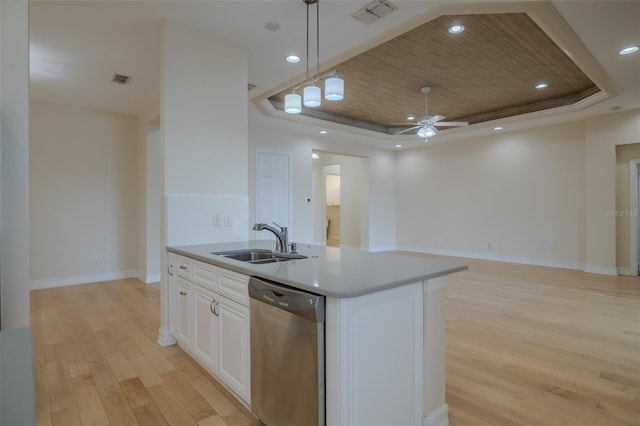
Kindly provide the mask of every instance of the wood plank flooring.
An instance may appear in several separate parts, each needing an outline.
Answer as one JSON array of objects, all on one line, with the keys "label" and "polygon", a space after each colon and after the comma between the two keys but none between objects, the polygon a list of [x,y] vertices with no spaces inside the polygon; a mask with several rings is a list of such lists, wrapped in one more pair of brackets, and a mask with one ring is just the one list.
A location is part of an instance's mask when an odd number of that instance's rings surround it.
[{"label": "wood plank flooring", "polygon": [[146,285],[135,279],[131,279],[34,291],[31,292],[31,324],[34,334],[38,426],[101,425],[201,425],[253,425],[260,423],[177,345],[161,348],[156,342],[159,324],[159,284]]},{"label": "wood plank flooring", "polygon": [[[465,259],[456,259],[468,264],[471,270],[450,276],[446,302],[446,324],[447,400],[451,425],[640,425],[640,278],[603,276],[568,270]],[[220,425],[253,424],[256,420],[177,346],[162,348],[155,343],[159,321],[159,285],[145,285],[136,280],[119,280],[109,282],[35,291],[31,292],[31,311],[36,353],[38,425],[163,425]]]},{"label": "wood plank flooring", "polygon": [[446,293],[446,397],[451,425],[640,425],[640,277],[610,277],[569,270],[466,259],[454,259],[470,265],[468,271],[450,276]]}]

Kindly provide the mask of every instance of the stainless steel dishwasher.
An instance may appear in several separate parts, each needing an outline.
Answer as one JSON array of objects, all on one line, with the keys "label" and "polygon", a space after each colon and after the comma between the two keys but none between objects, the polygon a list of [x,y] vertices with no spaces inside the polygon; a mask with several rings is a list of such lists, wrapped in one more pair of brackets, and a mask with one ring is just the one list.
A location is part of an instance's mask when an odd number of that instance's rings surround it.
[{"label": "stainless steel dishwasher", "polygon": [[249,290],[251,314],[251,409],[258,418],[268,426],[323,426],[325,422],[325,384],[324,339],[325,297],[298,290],[259,278],[253,277],[249,281]]}]

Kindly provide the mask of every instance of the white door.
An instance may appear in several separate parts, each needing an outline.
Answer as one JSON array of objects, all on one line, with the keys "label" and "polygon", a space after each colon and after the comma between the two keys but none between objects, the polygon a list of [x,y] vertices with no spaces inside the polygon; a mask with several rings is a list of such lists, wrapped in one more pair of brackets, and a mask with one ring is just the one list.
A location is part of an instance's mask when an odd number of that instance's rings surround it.
[{"label": "white door", "polygon": [[217,325],[218,327],[216,300],[215,293],[209,291],[205,289],[197,288],[194,291],[195,325],[194,342],[194,351],[197,358],[210,369],[214,372],[217,372]]},{"label": "white door", "polygon": [[219,347],[221,351],[219,355],[219,368],[218,373],[221,380],[238,394],[246,403],[250,405],[250,331],[249,308],[220,296],[219,301]]},{"label": "white door", "polygon": [[193,292],[190,283],[181,277],[175,277],[177,282],[178,300],[178,340],[186,347],[191,348],[193,340]]}]

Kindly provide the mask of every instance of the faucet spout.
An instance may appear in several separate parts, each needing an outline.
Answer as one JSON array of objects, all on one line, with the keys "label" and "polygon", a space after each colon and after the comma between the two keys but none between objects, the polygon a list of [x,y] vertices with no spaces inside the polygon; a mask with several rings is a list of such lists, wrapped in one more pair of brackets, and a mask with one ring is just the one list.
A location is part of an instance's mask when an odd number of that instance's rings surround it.
[{"label": "faucet spout", "polygon": [[288,232],[287,227],[283,227],[279,225],[275,224],[280,230],[273,227],[264,223],[255,223],[251,230],[258,231],[267,230],[274,234],[276,238],[276,247],[274,251],[281,253],[286,253],[288,245]]}]

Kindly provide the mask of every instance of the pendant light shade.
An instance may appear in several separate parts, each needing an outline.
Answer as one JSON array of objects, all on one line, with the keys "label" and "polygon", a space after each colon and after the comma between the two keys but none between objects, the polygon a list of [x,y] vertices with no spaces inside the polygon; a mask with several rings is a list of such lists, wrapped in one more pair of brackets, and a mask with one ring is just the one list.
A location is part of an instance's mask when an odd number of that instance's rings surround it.
[{"label": "pendant light shade", "polygon": [[[319,0],[302,0],[306,5],[306,80],[300,84],[291,88],[292,93],[285,96],[285,113],[297,114],[302,112],[302,105],[313,108],[321,106],[322,100],[322,89],[315,84],[322,80],[325,80],[325,99],[331,101],[338,101],[344,99],[344,81],[336,76],[336,71],[334,70],[321,75],[320,70],[320,21]],[[309,11],[310,5],[315,5],[316,9],[315,19],[316,41],[315,51],[316,57],[316,64],[315,76],[310,77],[309,70],[309,50],[310,42],[309,19],[310,16]],[[303,96],[302,98],[294,92],[303,88]]]},{"label": "pendant light shade", "polygon": [[304,105],[308,107],[317,107],[321,105],[321,88],[314,85],[304,87]]},{"label": "pendant light shade", "polygon": [[285,112],[292,114],[297,114],[301,112],[301,96],[294,93],[285,95]]},{"label": "pendant light shade", "polygon": [[344,82],[342,79],[335,77],[330,78],[326,79],[325,84],[325,99],[332,101],[338,101],[343,99],[344,95]]}]

